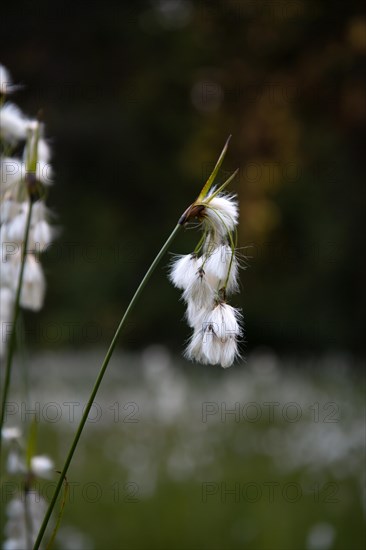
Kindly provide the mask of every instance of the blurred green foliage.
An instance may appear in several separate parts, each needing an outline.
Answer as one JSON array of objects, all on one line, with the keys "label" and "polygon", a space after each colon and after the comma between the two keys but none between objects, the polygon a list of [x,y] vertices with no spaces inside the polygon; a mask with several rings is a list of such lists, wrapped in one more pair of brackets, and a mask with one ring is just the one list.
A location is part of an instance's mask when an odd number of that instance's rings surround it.
[{"label": "blurred green foliage", "polygon": [[[364,184],[361,180],[366,113],[362,65],[366,50],[366,21],[361,1],[284,2],[145,0],[131,3],[57,3],[20,1],[3,9],[1,40],[2,62],[10,69],[15,81],[25,85],[14,100],[31,116],[41,108],[54,153],[55,185],[48,198],[62,232],[45,259],[48,290],[46,305],[40,315],[26,315],[30,340],[37,346],[102,344],[107,341],[147,266],[184,209],[193,201],[229,134],[233,135],[222,177],[237,167],[241,170],[233,188],[239,195],[241,208],[240,245],[249,267],[242,275],[242,293],[235,301],[245,312],[248,349],[265,343],[279,350],[364,349],[361,312],[365,303],[365,265],[361,247],[364,230]],[[184,310],[177,292],[168,285],[163,266],[144,296],[122,345],[135,348],[146,342],[163,341],[178,349],[188,332],[181,320]],[[173,253],[188,253],[196,240],[192,231],[177,239]],[[88,323],[94,323],[95,335],[86,337]]]}]

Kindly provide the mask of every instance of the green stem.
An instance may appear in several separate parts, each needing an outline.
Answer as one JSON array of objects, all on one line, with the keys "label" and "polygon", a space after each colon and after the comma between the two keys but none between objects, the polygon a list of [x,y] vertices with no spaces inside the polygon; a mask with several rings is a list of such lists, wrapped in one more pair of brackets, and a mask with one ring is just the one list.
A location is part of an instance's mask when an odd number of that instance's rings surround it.
[{"label": "green stem", "polygon": [[90,411],[112,355],[122,329],[128,316],[142,292],[145,286],[175,237],[179,230],[182,226],[178,224],[169,237],[152,263],[141,282],[127,308],[115,333],[103,362],[83,414],[76,433],[73,440],[53,495],[33,548],[33,550],[38,550],[40,545],[59,494],[64,482],[69,467]]},{"label": "green stem", "polygon": [[201,238],[200,239],[194,250],[193,254],[198,254],[202,248],[205,242],[207,234],[206,231],[204,231]]},{"label": "green stem", "polygon": [[13,324],[7,353],[5,374],[3,391],[2,396],[0,423],[0,461],[1,459],[1,454],[2,432],[5,417],[6,403],[10,384],[12,363],[15,348],[16,338],[16,327],[20,309],[20,300],[23,278],[28,242],[31,220],[32,208],[33,204],[30,199],[25,231],[23,248],[21,262],[14,307],[14,313]]}]

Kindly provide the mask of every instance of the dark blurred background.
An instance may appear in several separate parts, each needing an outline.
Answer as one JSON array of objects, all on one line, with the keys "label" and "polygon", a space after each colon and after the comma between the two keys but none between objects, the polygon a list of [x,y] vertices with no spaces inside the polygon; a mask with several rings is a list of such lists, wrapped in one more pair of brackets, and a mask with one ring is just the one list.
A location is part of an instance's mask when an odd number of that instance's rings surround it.
[{"label": "dark blurred background", "polygon": [[[239,166],[240,172],[233,186],[241,201],[240,244],[249,268],[242,275],[242,292],[235,302],[246,313],[247,349],[266,344],[277,350],[364,349],[361,315],[365,301],[365,261],[360,247],[364,231],[364,185],[361,181],[366,113],[363,64],[366,50],[366,20],[361,2],[298,2],[199,1],[163,0],[128,3],[80,3],[18,2],[7,6],[1,25],[2,62],[9,68],[15,81],[25,86],[13,99],[28,114],[34,116],[42,109],[47,134],[54,151],[55,184],[48,198],[62,233],[44,258],[48,282],[47,302],[40,316],[27,315],[31,339],[42,345],[80,345],[107,341],[139,280],[183,210],[194,200],[229,134],[233,137],[220,179]],[[164,341],[175,350],[189,333],[181,321],[184,309],[177,292],[166,282],[164,266],[144,296],[124,340],[124,347],[139,347],[141,343]],[[176,240],[172,252],[188,253],[198,237],[190,231]]]}]

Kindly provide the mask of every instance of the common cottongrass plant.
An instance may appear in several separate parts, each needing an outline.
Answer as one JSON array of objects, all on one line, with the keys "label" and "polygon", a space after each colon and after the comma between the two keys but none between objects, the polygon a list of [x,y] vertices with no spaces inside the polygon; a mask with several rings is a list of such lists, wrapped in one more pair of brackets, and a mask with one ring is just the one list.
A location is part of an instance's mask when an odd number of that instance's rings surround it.
[{"label": "common cottongrass plant", "polygon": [[[172,283],[183,291],[182,295],[187,307],[186,318],[193,331],[185,353],[186,357],[201,363],[229,367],[239,355],[238,345],[242,332],[242,314],[228,303],[228,297],[238,291],[238,276],[239,264],[236,253],[236,229],[238,222],[238,205],[235,196],[226,193],[226,188],[235,176],[237,171],[218,187],[214,187],[214,181],[227,151],[228,139],[213,171],[197,198],[186,210],[150,266],[133,296],[114,334],[89,397],[51,499],[34,543],[34,550],[39,548],[63,485],[81,435],[119,337],[130,313],[155,269],[170,247],[178,232],[190,222],[197,220],[202,231],[201,239],[193,252],[187,255],[176,257],[171,266],[169,276]],[[48,185],[37,170],[37,163],[47,163],[49,159],[49,150],[43,138],[41,125],[27,120],[12,103],[1,106],[5,117],[5,124],[2,128],[2,137],[9,147],[21,139],[27,140],[23,159],[12,160],[14,166],[18,167],[25,163],[25,178],[10,178],[1,196],[6,212],[13,212],[4,219],[4,237],[13,237],[14,243],[32,247],[36,242],[46,245],[52,238],[52,231],[46,220],[47,214],[38,189]],[[44,291],[44,280],[39,267],[35,268],[35,255],[30,261],[26,259],[24,252],[6,259],[8,270],[13,269],[11,261],[21,265],[15,294],[8,276],[4,299],[7,303],[7,319],[12,317],[15,324],[19,304],[38,309],[42,306]],[[13,85],[8,83],[2,90],[8,93],[13,90]],[[2,67],[1,79],[10,81],[6,71]],[[10,382],[10,367],[6,376],[6,389]],[[3,410],[8,390],[3,395]],[[2,162],[2,167],[6,168],[7,156]],[[14,515],[18,505],[14,505]],[[11,340],[9,350],[13,349]]]},{"label": "common cottongrass plant", "polygon": [[15,427],[9,427],[2,430],[2,437],[8,448],[6,467],[8,476],[15,481],[11,487],[18,487],[18,491],[12,491],[12,498],[6,503],[6,520],[4,530],[5,540],[3,544],[3,550],[21,550],[33,547],[45,513],[47,509],[47,502],[39,492],[38,487],[40,479],[51,479],[54,472],[54,462],[46,455],[32,455],[31,451],[34,442],[32,434],[26,448],[21,431]]},{"label": "common cottongrass plant", "polygon": [[[13,84],[6,68],[0,64],[0,89],[1,94],[0,115],[1,156],[0,163],[1,184],[0,193],[0,234],[1,256],[0,307],[0,359],[5,358],[5,372],[3,384],[0,423],[0,431],[4,422],[5,409],[10,382],[13,355],[16,337],[16,328],[20,307],[37,311],[43,306],[46,284],[38,255],[52,242],[54,231],[48,222],[49,214],[45,204],[46,189],[51,183],[50,148],[43,136],[45,127],[39,121],[26,117],[16,105],[6,98],[19,88]],[[12,153],[22,147],[23,151],[19,157]]]},{"label": "common cottongrass plant", "polygon": [[[30,220],[22,286],[20,297],[20,306],[37,312],[43,305],[45,292],[45,280],[38,256],[53,240],[54,231],[48,223],[49,213],[45,204],[45,188],[52,183],[50,161],[51,155],[49,145],[43,137],[44,129],[42,124],[37,120],[28,119],[15,104],[6,100],[6,95],[15,89],[5,68],[0,67],[2,102],[0,113],[1,156],[0,164],[1,172],[0,238],[2,255],[1,262],[1,288],[2,322],[1,355],[5,356],[6,348],[7,323],[11,322],[11,313],[15,298],[25,244],[25,239],[28,216]],[[23,152],[20,157],[13,156],[12,152],[20,143],[24,143]]]},{"label": "common cottongrass plant", "polygon": [[194,330],[186,350],[186,358],[206,364],[219,364],[225,368],[231,366],[238,354],[238,339],[242,333],[242,317],[240,311],[227,304],[227,297],[238,290],[238,272],[239,264],[235,254],[236,228],[238,221],[238,208],[236,198],[223,192],[229,180],[218,189],[205,186],[198,198],[182,216],[180,223],[184,224],[193,218],[199,219],[202,230],[202,236],[195,250],[190,254],[177,257],[171,266],[170,279],[175,286],[183,291],[183,298],[187,306],[186,316],[188,324]]},{"label": "common cottongrass plant", "polygon": [[[12,362],[16,341],[16,329],[20,307],[37,311],[43,306],[46,283],[38,255],[52,242],[54,231],[48,222],[49,214],[45,204],[46,188],[51,184],[50,149],[43,136],[44,129],[40,121],[27,118],[16,105],[8,100],[8,96],[20,88],[13,84],[6,68],[0,64],[0,129],[1,147],[0,170],[1,177],[0,198],[0,236],[1,258],[0,303],[0,359],[6,363],[3,379],[0,425],[0,451],[2,441],[7,442],[8,450],[6,465],[7,474],[22,479],[18,494],[13,497],[6,506],[5,541],[3,546],[5,550],[32,548],[35,541],[47,508],[47,503],[34,488],[34,481],[38,478],[48,477],[54,467],[51,459],[45,455],[34,456],[32,444],[24,448],[23,435],[19,429],[14,427],[3,427],[7,400],[11,378]],[[32,443],[34,438],[31,431],[28,440]],[[23,153],[14,155],[15,150]]]}]

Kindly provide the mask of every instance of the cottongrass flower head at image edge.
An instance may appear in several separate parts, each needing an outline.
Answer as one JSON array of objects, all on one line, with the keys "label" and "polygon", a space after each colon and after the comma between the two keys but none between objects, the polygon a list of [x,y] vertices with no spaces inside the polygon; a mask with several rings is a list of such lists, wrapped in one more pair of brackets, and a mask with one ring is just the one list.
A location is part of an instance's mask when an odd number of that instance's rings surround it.
[{"label": "cottongrass flower head at image edge", "polygon": [[54,464],[51,458],[46,455],[36,455],[25,458],[29,453],[29,449],[25,449],[21,431],[14,427],[2,428],[2,437],[9,449],[6,464],[7,473],[11,476],[16,476],[20,483],[11,482],[12,488],[18,485],[20,490],[12,490],[12,497],[6,504],[6,519],[4,529],[5,539],[2,546],[3,550],[24,550],[33,547],[47,508],[47,503],[38,490],[40,479],[50,480],[54,472]]},{"label": "cottongrass flower head at image edge", "polygon": [[236,175],[237,171],[225,182],[217,188],[212,185],[224,157],[228,146],[227,142],[212,173],[197,199],[186,211],[181,218],[179,224],[184,225],[191,220],[198,219],[202,233],[201,238],[193,253],[175,257],[170,268],[169,278],[175,287],[183,291],[182,297],[186,305],[186,319],[193,332],[187,346],[185,354],[188,359],[204,364],[220,365],[225,368],[231,366],[239,354],[238,346],[239,338],[243,335],[241,311],[228,304],[228,297],[239,290],[238,275],[240,265],[236,254],[237,234],[236,230],[239,216],[238,205],[235,195],[228,194],[224,190]]},{"label": "cottongrass flower head at image edge", "polygon": [[32,209],[20,301],[21,307],[37,311],[43,306],[46,284],[42,268],[39,261],[39,255],[52,241],[55,233],[49,222],[50,214],[45,204],[45,191],[52,182],[52,175],[50,163],[51,154],[49,145],[43,137],[44,127],[39,121],[27,118],[14,103],[8,100],[8,96],[19,88],[13,84],[6,68],[0,64],[0,128],[1,148],[0,171],[1,176],[0,207],[1,280],[0,289],[0,326],[1,330],[0,347],[0,356],[5,355],[7,342],[14,313],[14,305],[21,264],[27,220],[31,201]]}]

